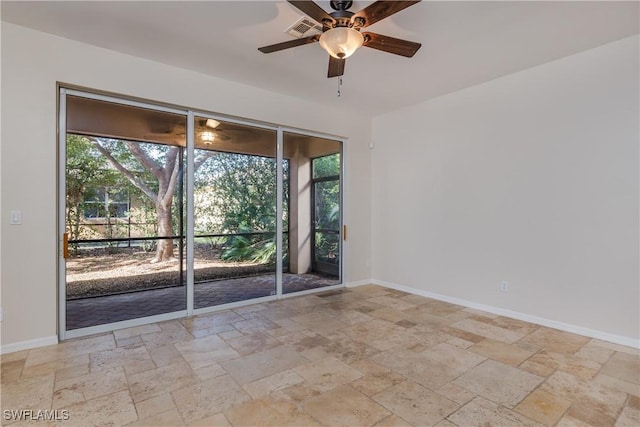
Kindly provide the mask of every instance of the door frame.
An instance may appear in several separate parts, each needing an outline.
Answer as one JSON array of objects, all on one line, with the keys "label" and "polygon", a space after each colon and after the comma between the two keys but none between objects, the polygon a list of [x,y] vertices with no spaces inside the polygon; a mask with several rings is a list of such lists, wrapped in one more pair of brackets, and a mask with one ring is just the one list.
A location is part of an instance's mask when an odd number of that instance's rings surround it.
[{"label": "door frame", "polygon": [[[334,135],[235,117],[188,108],[135,99],[122,95],[90,90],[72,85],[59,83],[57,95],[58,99],[58,140],[57,209],[58,225],[57,229],[58,287],[57,307],[58,311],[58,335],[60,342],[68,339],[169,320],[274,300],[344,288],[345,284],[343,278],[344,252],[343,220],[344,216],[344,162],[346,147],[346,138]],[[184,115],[187,121],[186,157],[186,219],[186,309],[178,311],[66,331],[66,268],[64,235],[66,230],[66,113],[66,95],[77,96],[102,101]],[[276,131],[276,167],[277,171],[276,212],[278,220],[276,226],[276,295],[235,302],[216,306],[194,309],[194,225],[193,221],[194,211],[193,179],[194,167],[193,155],[195,143],[194,124],[195,116],[209,118]],[[287,132],[333,140],[341,143],[340,172],[340,205],[339,284],[303,291],[283,294],[282,287],[283,247],[283,136]]]}]

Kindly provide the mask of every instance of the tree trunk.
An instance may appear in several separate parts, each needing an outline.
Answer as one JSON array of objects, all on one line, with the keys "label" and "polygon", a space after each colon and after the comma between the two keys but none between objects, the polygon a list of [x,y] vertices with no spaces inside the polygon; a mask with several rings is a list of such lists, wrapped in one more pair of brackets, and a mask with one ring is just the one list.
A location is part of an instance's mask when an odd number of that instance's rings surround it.
[{"label": "tree trunk", "polygon": [[[166,237],[174,235],[172,223],[172,208],[171,203],[172,199],[169,199],[168,203],[158,200],[156,202],[156,207],[158,230],[158,237]],[[154,263],[171,260],[174,256],[173,249],[173,239],[159,239],[157,243],[156,255],[151,262]]]}]

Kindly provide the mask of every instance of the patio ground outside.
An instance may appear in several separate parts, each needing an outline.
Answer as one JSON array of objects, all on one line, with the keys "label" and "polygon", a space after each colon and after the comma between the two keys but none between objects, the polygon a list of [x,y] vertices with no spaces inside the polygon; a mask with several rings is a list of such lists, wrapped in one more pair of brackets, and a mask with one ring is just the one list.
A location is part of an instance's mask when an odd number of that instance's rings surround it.
[{"label": "patio ground outside", "polygon": [[[71,330],[116,322],[178,311],[186,309],[186,286],[176,286],[166,288],[154,289],[104,296],[75,299],[66,301],[66,329]],[[275,275],[262,275],[242,278],[221,280],[195,284],[194,291],[194,304],[196,309],[263,297],[275,294]],[[304,274],[300,275],[283,273],[283,294],[340,284],[336,278],[315,274]]]}]

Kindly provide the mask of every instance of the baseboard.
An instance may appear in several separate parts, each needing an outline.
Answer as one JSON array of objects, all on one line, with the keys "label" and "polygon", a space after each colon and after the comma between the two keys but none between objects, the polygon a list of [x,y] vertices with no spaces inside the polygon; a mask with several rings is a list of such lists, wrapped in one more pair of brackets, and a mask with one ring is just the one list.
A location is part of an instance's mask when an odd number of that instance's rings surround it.
[{"label": "baseboard", "polygon": [[345,283],[345,287],[350,288],[361,286],[365,285],[374,284],[374,283],[373,279],[367,279],[363,280],[350,282]]},{"label": "baseboard", "polygon": [[548,327],[597,339],[633,348],[640,348],[640,339],[621,336],[566,323],[500,308],[431,292],[384,281],[374,279],[370,283],[401,291],[434,299],[494,314]]},{"label": "baseboard", "polygon": [[58,337],[54,335],[54,336],[45,337],[36,339],[7,344],[0,346],[0,354],[6,354],[45,346],[58,344]]}]

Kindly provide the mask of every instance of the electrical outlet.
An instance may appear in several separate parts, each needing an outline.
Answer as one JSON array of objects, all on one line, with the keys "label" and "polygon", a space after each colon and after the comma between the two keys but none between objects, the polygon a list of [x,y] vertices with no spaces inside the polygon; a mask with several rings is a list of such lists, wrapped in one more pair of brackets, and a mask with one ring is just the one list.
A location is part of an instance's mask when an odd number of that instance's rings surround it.
[{"label": "electrical outlet", "polygon": [[508,281],[503,281],[505,280],[501,281],[500,287],[501,291],[506,292],[510,291],[509,290],[509,285]]}]

